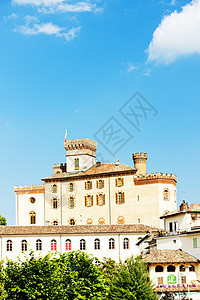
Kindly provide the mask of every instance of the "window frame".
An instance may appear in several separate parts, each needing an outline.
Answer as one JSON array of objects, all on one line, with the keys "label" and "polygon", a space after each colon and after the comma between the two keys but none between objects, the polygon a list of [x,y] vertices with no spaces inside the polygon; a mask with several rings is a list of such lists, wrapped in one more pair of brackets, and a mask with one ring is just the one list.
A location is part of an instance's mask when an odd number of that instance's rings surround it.
[{"label": "window frame", "polygon": [[52,189],[52,193],[57,193],[58,192],[58,188],[56,184],[53,184]]},{"label": "window frame", "polygon": [[7,240],[6,243],[6,251],[8,252],[12,252],[13,250],[13,244],[12,240]]},{"label": "window frame", "polygon": [[35,225],[36,223],[36,213],[34,211],[30,211],[32,212],[29,212],[30,221],[30,225]]},{"label": "window frame", "polygon": [[57,241],[54,239],[52,239],[51,242],[51,251],[57,251]]},{"label": "window frame", "polygon": [[94,241],[94,250],[100,250],[100,239],[98,238],[97,237]]},{"label": "window frame", "polygon": [[75,191],[74,190],[74,183],[70,182],[72,183],[69,183],[69,192]]},{"label": "window frame", "polygon": [[114,250],[115,248],[115,239],[114,238],[110,238],[109,241],[109,250]]},{"label": "window frame", "polygon": [[27,240],[22,240],[21,243],[21,252],[26,252],[28,249],[28,245]]},{"label": "window frame", "polygon": [[42,251],[42,243],[41,239],[37,239],[36,242],[36,251]]},{"label": "window frame", "polygon": [[81,239],[80,242],[80,251],[85,251],[86,249],[86,243],[85,239]]},{"label": "window frame", "polygon": [[58,226],[58,221],[56,220],[53,221],[53,226]]},{"label": "window frame", "polygon": [[58,209],[58,201],[57,197],[54,197],[52,200],[52,208],[54,209]]},{"label": "window frame", "polygon": [[130,245],[130,240],[128,238],[124,238],[123,241],[123,248],[124,250],[128,250]]},{"label": "window frame", "polygon": [[72,249],[72,243],[70,239],[67,239],[65,242],[65,247],[66,251],[71,251]]},{"label": "window frame", "polygon": [[[74,226],[76,223],[74,219],[75,218],[71,218],[69,221],[69,225]],[[72,223],[73,223],[73,224],[72,225]]]},{"label": "window frame", "polygon": [[[69,208],[72,209],[75,207],[75,200],[73,196],[72,195],[69,199]],[[73,206],[72,204],[73,202]]]},{"label": "window frame", "polygon": [[79,170],[80,166],[79,165],[79,158],[75,158],[74,161],[74,170]]}]

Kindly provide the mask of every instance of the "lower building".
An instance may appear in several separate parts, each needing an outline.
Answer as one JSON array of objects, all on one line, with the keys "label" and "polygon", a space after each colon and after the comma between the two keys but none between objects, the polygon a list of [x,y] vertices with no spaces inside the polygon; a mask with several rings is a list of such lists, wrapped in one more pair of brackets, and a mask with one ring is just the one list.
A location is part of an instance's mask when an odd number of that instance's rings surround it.
[{"label": "lower building", "polygon": [[97,225],[53,226],[10,226],[0,227],[0,260],[6,259],[6,258],[15,260],[19,257],[23,258],[25,254],[32,250],[36,256],[45,254],[58,252],[62,254],[69,251],[81,250],[96,257],[101,260],[105,257],[113,259],[117,262],[124,261],[131,256],[135,256],[140,254],[139,248],[136,244],[138,240],[144,237],[147,233],[152,232],[155,234],[159,231],[156,228],[140,224],[134,225]]}]

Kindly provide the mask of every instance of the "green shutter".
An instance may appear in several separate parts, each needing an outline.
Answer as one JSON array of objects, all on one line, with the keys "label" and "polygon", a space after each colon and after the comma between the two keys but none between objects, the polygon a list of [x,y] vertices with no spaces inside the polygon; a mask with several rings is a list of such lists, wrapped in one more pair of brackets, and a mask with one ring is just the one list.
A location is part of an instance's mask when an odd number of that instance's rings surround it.
[{"label": "green shutter", "polygon": [[193,248],[197,248],[197,238],[193,238]]}]

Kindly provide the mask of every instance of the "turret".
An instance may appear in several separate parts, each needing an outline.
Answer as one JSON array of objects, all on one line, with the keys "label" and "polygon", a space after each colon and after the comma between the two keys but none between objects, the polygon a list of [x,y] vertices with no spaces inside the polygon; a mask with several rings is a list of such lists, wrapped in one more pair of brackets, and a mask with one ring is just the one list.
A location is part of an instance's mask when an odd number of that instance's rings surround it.
[{"label": "turret", "polygon": [[146,173],[146,167],[147,157],[147,153],[134,153],[133,156],[134,166],[137,170],[137,174],[140,175],[140,174],[145,175]]}]

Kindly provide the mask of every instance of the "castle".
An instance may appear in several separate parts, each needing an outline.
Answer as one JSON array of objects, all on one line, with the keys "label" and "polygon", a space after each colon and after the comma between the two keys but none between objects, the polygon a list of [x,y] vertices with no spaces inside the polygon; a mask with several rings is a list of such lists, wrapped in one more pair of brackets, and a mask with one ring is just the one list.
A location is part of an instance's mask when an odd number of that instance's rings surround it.
[{"label": "castle", "polygon": [[97,162],[95,155],[97,147],[97,142],[87,139],[67,140],[66,138],[64,142],[64,147],[66,151],[66,164],[53,164],[53,175],[42,179],[45,185],[27,186],[15,186],[14,189],[16,196],[16,221],[17,225],[25,226],[32,225],[111,225],[124,224],[141,224],[164,228],[164,222],[159,217],[167,211],[175,210],[177,206],[176,199],[176,187],[177,179],[175,175],[162,173],[151,174],[146,171],[147,153],[133,153],[134,168],[120,163],[118,160],[114,164]]}]

